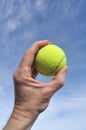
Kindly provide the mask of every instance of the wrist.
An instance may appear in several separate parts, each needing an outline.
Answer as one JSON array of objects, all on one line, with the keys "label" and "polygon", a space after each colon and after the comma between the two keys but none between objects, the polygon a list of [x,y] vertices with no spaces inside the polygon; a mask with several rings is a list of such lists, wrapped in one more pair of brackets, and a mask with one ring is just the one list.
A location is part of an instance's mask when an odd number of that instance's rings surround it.
[{"label": "wrist", "polygon": [[26,130],[28,126],[28,130],[30,130],[31,126],[29,125],[27,125],[27,123],[23,121],[21,121],[11,116],[8,122],[4,128],[2,129],[5,130]]},{"label": "wrist", "polygon": [[34,122],[37,118],[39,114],[37,112],[30,110],[27,112],[23,110],[21,110],[23,109],[17,106],[15,106],[12,114],[7,124],[3,130],[16,130],[14,129],[19,130],[26,130],[28,127],[28,130],[30,130]]},{"label": "wrist", "polygon": [[12,115],[12,117],[20,121],[21,122],[27,122],[27,124],[32,125],[38,116],[40,114],[35,110],[34,110],[29,107],[28,110],[27,110],[20,106],[15,105]]}]

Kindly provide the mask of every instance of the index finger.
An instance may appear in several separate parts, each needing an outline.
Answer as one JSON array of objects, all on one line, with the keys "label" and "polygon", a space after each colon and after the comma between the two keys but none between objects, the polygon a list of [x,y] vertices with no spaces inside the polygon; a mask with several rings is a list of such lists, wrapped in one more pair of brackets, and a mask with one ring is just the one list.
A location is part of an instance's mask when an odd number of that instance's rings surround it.
[{"label": "index finger", "polygon": [[21,61],[20,66],[24,66],[23,67],[27,65],[30,67],[32,66],[35,56],[39,49],[44,46],[48,44],[49,44],[51,43],[47,40],[42,40],[44,41],[36,41],[25,53]]}]

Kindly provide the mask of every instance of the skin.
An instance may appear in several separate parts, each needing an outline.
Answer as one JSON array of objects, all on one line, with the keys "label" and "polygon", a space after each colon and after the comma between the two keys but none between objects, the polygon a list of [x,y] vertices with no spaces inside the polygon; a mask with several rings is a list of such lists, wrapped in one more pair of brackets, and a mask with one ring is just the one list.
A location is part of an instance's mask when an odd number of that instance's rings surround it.
[{"label": "skin", "polygon": [[9,119],[9,120],[6,125],[3,129],[4,130],[30,130],[35,120],[36,120],[40,113],[44,111],[47,107],[49,103],[51,98],[56,91],[57,91],[64,85],[65,81],[66,74],[68,70],[68,68],[67,66],[62,69],[50,82],[46,83],[38,81],[35,79],[38,73],[35,68],[35,61],[34,61],[36,53],[37,53],[40,48],[51,43],[47,40],[42,40],[44,41],[38,41],[33,44],[25,53],[18,67],[14,73],[13,77],[14,83],[15,97],[14,108],[12,113]]}]

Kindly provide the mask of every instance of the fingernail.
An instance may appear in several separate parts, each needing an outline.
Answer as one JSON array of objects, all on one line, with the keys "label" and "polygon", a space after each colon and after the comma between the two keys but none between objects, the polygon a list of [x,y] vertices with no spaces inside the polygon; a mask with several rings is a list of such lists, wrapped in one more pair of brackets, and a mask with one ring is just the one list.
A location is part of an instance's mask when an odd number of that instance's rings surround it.
[{"label": "fingernail", "polygon": [[65,72],[67,73],[68,71],[68,66],[66,66],[66,68]]}]

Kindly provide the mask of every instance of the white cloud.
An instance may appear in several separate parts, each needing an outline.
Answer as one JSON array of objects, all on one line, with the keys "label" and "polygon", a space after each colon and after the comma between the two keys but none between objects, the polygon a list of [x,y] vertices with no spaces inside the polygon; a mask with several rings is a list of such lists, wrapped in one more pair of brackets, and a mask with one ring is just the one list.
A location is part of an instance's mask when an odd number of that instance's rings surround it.
[{"label": "white cloud", "polygon": [[8,18],[12,17],[11,18],[15,17],[15,21],[16,19],[20,19],[20,22],[25,21],[23,22],[27,21],[31,21],[29,20],[36,18],[33,16],[37,14],[33,12],[36,12],[38,10],[38,12],[42,15],[48,15],[50,11],[51,15],[55,14],[54,13],[58,16],[63,16],[71,18],[76,17],[80,12],[83,6],[84,2],[84,0],[63,0],[53,1],[49,2],[51,1],[41,0],[32,1],[26,0],[28,1],[21,0],[23,1],[18,1],[14,2],[14,0],[8,0],[7,2],[4,0],[3,0],[0,5],[1,6],[1,10],[0,17],[4,18]]},{"label": "white cloud", "polygon": [[23,22],[30,22],[30,21],[33,17],[33,13],[31,7],[32,9],[31,4],[31,2],[29,1],[24,2],[21,6],[20,11],[18,16],[18,20],[22,23]]},{"label": "white cloud", "polygon": [[68,18],[74,18],[79,15],[80,12],[84,1],[82,0],[83,1],[77,0],[79,1],[73,0],[62,0],[64,1],[59,0],[59,2],[57,8],[59,12],[60,10],[60,13],[64,14],[62,15]]},{"label": "white cloud", "polygon": [[[8,82],[10,81],[4,76],[4,81],[5,83],[3,83],[3,77],[1,78],[0,79],[1,80],[0,85],[0,130],[2,129],[8,120],[12,111],[13,105],[13,98],[15,98],[10,96],[14,94],[13,93],[12,90],[10,94],[8,94],[8,90],[9,92],[11,88],[10,86],[12,85]],[[6,74],[7,77],[10,77],[8,75],[10,74]],[[1,71],[4,73],[4,70]],[[1,75],[2,77],[2,72]],[[6,84],[6,87],[5,85]]]},{"label": "white cloud", "polygon": [[[17,29],[19,28],[17,27],[22,27],[24,25],[28,23],[32,23],[32,21],[34,22],[38,17],[39,14],[39,17],[42,16],[42,18],[46,16],[47,19],[49,14],[49,16],[52,15],[50,16],[56,15],[54,16],[58,18],[62,17],[63,19],[63,17],[74,20],[78,14],[79,15],[80,12],[83,6],[82,6],[84,2],[84,0],[80,1],[80,0],[79,1],[71,0],[59,0],[58,2],[54,1],[51,2],[43,0],[36,0],[35,2],[31,1],[24,1],[24,0],[20,2],[21,1],[14,2],[14,0],[9,0],[6,2],[7,1],[2,2],[2,10],[5,10],[3,11],[5,12],[1,11],[3,13],[0,13],[0,18],[1,16],[3,20],[5,19],[6,21],[4,23],[3,30],[7,32],[8,30],[8,33],[16,30]],[[7,21],[6,19],[7,17]],[[15,3],[17,4],[14,4]]]},{"label": "white cloud", "polygon": [[0,91],[4,90],[3,89],[2,85],[0,85]]},{"label": "white cloud", "polygon": [[[2,27],[1,27],[3,31],[3,35],[5,35],[9,34],[9,33],[17,30],[21,27],[22,29],[22,26],[30,23],[30,24],[36,20],[36,15],[40,14],[41,15],[45,15],[46,7],[47,4],[45,4],[45,0],[38,0],[34,2],[32,1],[28,1],[28,0],[26,1],[22,0],[24,1],[14,2],[14,0],[9,0],[6,2],[5,0],[2,4],[2,10],[5,10],[3,11],[5,12],[1,11],[3,13],[0,13],[0,16],[4,22],[2,23]],[[15,5],[14,3],[16,3],[16,7]]]},{"label": "white cloud", "polygon": [[[0,91],[0,110],[1,108],[0,113],[0,121],[1,119],[0,124],[0,130],[4,127],[8,120],[10,116],[13,109],[13,104],[12,97],[10,100],[9,96],[4,96],[8,94],[7,93],[5,89],[4,89]],[[3,86],[3,88],[4,88],[4,87]]]},{"label": "white cloud", "polygon": [[[8,0],[6,3],[6,0],[2,0],[0,5],[4,6],[0,8],[0,18],[4,21],[0,27],[3,28],[4,33],[3,38],[7,42],[2,42],[3,45],[0,47],[4,46],[4,51],[5,52],[1,51],[6,54],[2,56],[2,61],[4,65],[0,65],[0,72],[1,76],[0,77],[0,107],[1,109],[0,114],[1,118],[0,129],[4,125],[9,116],[12,109],[13,101],[12,96],[13,98],[13,92],[12,88],[6,88],[9,87],[13,87],[12,84],[12,77],[11,62],[13,66],[14,65],[18,62],[20,57],[21,53],[23,53],[24,49],[30,45],[30,41],[34,41],[33,40],[41,37],[42,38],[48,37],[48,38],[57,40],[55,41],[57,42],[59,38],[61,43],[65,41],[65,43],[70,41],[71,46],[67,44],[67,48],[70,52],[69,59],[72,63],[73,59],[77,62],[76,66],[74,63],[74,68],[77,69],[86,68],[86,65],[81,66],[80,62],[76,61],[82,61],[83,56],[84,58],[84,53],[83,53],[79,51],[81,43],[85,41],[81,39],[75,34],[81,30],[79,30],[74,33],[69,33],[71,29],[70,28],[66,30],[66,26],[65,29],[61,25],[66,23],[62,22],[61,23],[58,21],[62,21],[57,17],[60,16],[64,19],[64,17],[70,19],[70,21],[77,17],[78,16],[83,6],[84,0],[63,0],[53,1],[37,0],[33,3],[34,2],[29,0],[25,1],[26,0],[18,1],[14,2],[14,0]],[[86,116],[86,90],[85,88],[86,84],[85,83],[78,86],[70,85],[72,86],[69,95],[63,96],[63,93],[60,97],[60,95],[55,96],[52,100],[48,108],[45,112],[41,114],[37,121],[34,125],[33,130],[48,130],[46,129],[53,130],[65,130],[63,129],[70,130],[86,130],[86,124],[85,126]],[[27,23],[31,25],[33,20],[34,24],[35,24],[35,20],[38,18],[35,16],[40,14],[42,17],[46,16],[49,18],[50,14],[52,18],[52,19],[40,25],[36,24],[35,29],[32,27],[26,26]],[[6,34],[15,31],[18,29],[22,29],[23,27],[23,31],[17,35],[16,33],[13,37],[6,37],[5,33]],[[21,41],[25,40],[23,44],[19,45],[17,41],[20,40],[21,38]],[[70,40],[70,34],[74,34],[74,38],[78,37],[72,41],[72,36]],[[85,23],[82,27],[82,31],[85,27]],[[77,52],[74,58],[73,52]],[[7,59],[5,59],[9,56],[5,57],[7,55],[12,56]],[[14,40],[12,39],[17,39],[13,42],[9,42]],[[73,70],[72,65],[70,69],[72,68],[72,72]],[[79,38],[79,41],[76,40]],[[29,41],[28,45],[27,41]],[[77,79],[78,81],[78,77],[76,77]],[[79,83],[75,83],[80,84],[80,80]],[[13,54],[14,52],[14,55],[10,55]],[[73,72],[76,73],[76,71]],[[12,4],[15,3],[17,4]],[[55,22],[56,24],[53,23]],[[70,50],[71,47],[71,51]]]},{"label": "white cloud", "polygon": [[[13,102],[14,104],[13,98],[14,100],[13,93],[11,86],[12,88],[12,86],[9,82],[8,84],[9,79],[8,81],[5,77],[4,80],[4,81],[7,85],[6,86],[1,84],[0,83],[0,130],[2,130],[3,126],[4,127],[8,120],[10,116],[13,109]],[[11,93],[8,93],[8,91],[11,91]],[[1,79],[1,83],[3,82]]]},{"label": "white cloud", "polygon": [[[80,98],[78,99],[72,99],[72,100],[70,99],[66,101],[63,98],[63,102],[62,100],[59,100],[59,102],[53,101],[46,112],[41,115],[40,116],[38,120],[34,125],[32,129],[32,130],[36,130],[36,129],[40,130],[41,128],[41,130],[46,129],[52,130],[52,129],[56,130],[58,129],[65,130],[63,129],[70,130],[68,129],[72,130],[76,130],[76,129],[80,130],[86,128],[85,122],[86,120],[86,106],[85,102],[86,104],[86,99],[84,100],[81,96],[81,100]],[[73,123],[73,127],[72,125]]]},{"label": "white cloud", "polygon": [[66,96],[60,95],[56,96],[52,99],[50,104],[47,110],[43,113],[42,113],[34,125],[32,129],[33,130],[37,130],[35,129],[41,130],[39,129],[43,130],[45,129],[54,130],[52,129],[56,130],[58,129],[61,130],[65,130],[63,129],[70,130],[68,129],[73,130],[83,130],[81,129],[85,130],[86,128],[86,123],[85,125],[86,117],[86,97],[85,93],[83,94],[82,88],[80,88],[80,89],[72,93],[71,92],[71,96],[67,95],[69,96],[65,95]]},{"label": "white cloud", "polygon": [[5,27],[4,25],[5,29],[5,33],[8,32],[12,32],[16,30],[20,25],[18,24],[20,24],[19,21],[15,20],[12,19],[12,20],[7,21]]},{"label": "white cloud", "polygon": [[44,0],[37,0],[36,3],[36,7],[40,12],[41,10],[41,13],[45,14],[45,13],[47,6],[47,2]]}]

